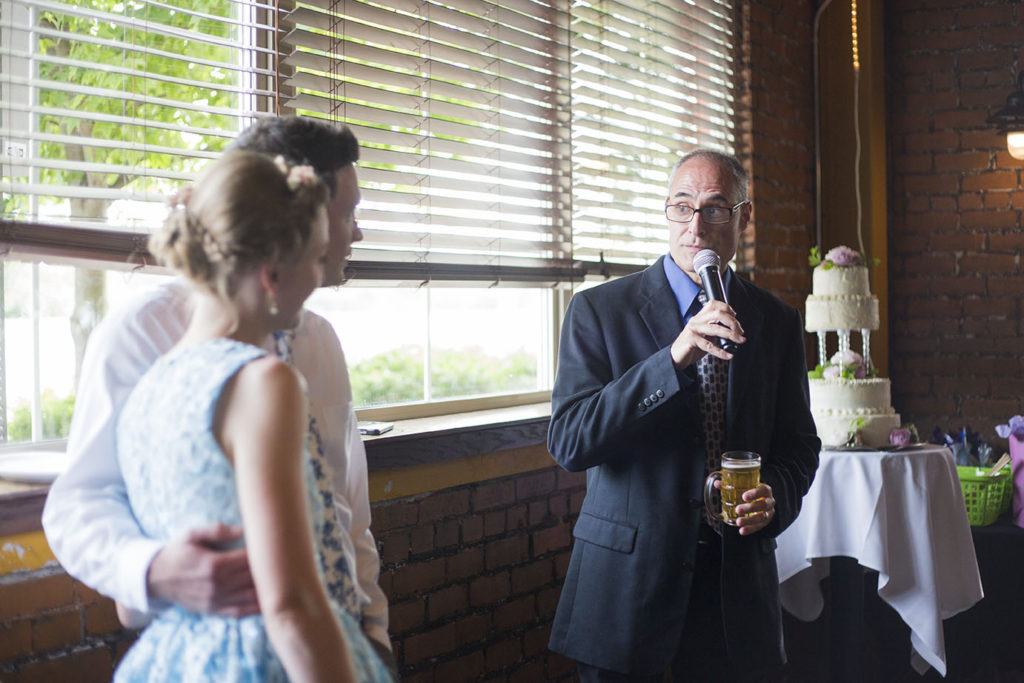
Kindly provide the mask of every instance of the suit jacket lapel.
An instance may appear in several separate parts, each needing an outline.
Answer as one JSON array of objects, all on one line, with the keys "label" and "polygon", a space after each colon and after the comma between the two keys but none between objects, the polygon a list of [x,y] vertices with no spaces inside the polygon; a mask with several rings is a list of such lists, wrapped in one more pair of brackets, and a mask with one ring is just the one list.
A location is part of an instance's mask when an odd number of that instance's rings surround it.
[{"label": "suit jacket lapel", "polygon": [[[738,419],[750,388],[758,376],[757,365],[764,361],[760,342],[764,320],[763,313],[755,307],[747,289],[748,285],[734,272],[731,278],[731,285],[727,292],[729,302],[735,311],[744,331],[746,342],[740,346],[729,366],[729,372],[726,413],[726,434],[740,436],[743,422]],[[745,440],[739,437],[740,443]]]},{"label": "suit jacket lapel", "polygon": [[677,301],[665,275],[662,257],[641,273],[641,290],[642,298],[639,304],[639,315],[646,325],[658,349],[670,345],[683,329],[683,322]]}]

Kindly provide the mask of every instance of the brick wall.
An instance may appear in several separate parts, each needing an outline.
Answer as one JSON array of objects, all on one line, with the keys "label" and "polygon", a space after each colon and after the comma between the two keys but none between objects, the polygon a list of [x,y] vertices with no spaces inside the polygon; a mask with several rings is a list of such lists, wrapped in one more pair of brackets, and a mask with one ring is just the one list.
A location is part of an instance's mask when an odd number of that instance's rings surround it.
[{"label": "brick wall", "polygon": [[382,586],[389,599],[392,638],[403,681],[414,683],[477,681],[537,682],[571,680],[575,667],[571,662],[546,650],[550,626],[569,558],[572,528],[584,495],[585,476],[554,468],[452,488],[429,494],[375,505],[373,526],[382,554]]},{"label": "brick wall", "polygon": [[750,158],[754,206],[753,223],[744,240],[748,254],[745,264],[754,267],[749,276],[753,282],[771,291],[801,311],[811,288],[811,273],[807,263],[807,255],[815,240],[815,179],[812,44],[815,3],[804,0],[798,2],[761,0],[742,4],[742,20],[740,109],[746,113],[740,127],[740,154]]},{"label": "brick wall", "polygon": [[994,425],[1024,411],[1024,359],[1022,342],[1024,305],[1024,163],[1008,156],[1004,141],[985,120],[1015,88],[1016,74],[1024,68],[1024,4],[1016,0],[980,4],[966,0],[891,0],[886,3],[890,169],[889,233],[891,370],[894,404],[903,417],[928,433],[937,425],[950,430],[968,424],[1003,450],[1007,445],[994,434]]},{"label": "brick wall", "polygon": [[45,568],[36,571],[22,572],[0,577],[0,682],[11,683],[74,681],[78,683],[104,682],[110,680],[113,664],[133,641],[133,636],[122,630],[116,616],[113,603],[70,577],[58,568]]},{"label": "brick wall", "polygon": [[[381,584],[389,600],[392,641],[404,681],[411,683],[480,681],[535,682],[573,680],[575,664],[546,650],[550,627],[570,553],[572,528],[585,492],[585,475],[550,468],[374,504],[373,529],[381,552],[382,566]],[[0,576],[0,679],[1,683],[109,682],[114,665],[134,639],[119,626],[112,602],[71,578],[57,566]]]}]

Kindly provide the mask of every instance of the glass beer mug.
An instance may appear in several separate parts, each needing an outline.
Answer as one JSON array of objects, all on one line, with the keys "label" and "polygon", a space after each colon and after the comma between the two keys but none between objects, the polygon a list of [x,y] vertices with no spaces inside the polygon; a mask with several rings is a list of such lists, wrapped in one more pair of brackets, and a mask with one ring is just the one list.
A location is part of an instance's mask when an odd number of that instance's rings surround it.
[{"label": "glass beer mug", "polygon": [[[737,526],[738,516],[735,511],[736,506],[743,503],[742,495],[745,491],[756,488],[760,482],[760,457],[757,453],[746,451],[729,451],[722,454],[720,469],[710,473],[705,482],[704,501],[708,516],[731,526]],[[721,510],[714,510],[712,503],[715,479],[721,479]]]}]

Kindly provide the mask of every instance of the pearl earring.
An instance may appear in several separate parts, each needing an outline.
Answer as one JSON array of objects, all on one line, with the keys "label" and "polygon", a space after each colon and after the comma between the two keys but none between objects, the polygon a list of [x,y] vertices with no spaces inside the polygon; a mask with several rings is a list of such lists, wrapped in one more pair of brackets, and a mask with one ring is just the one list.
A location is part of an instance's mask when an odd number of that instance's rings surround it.
[{"label": "pearl earring", "polygon": [[276,296],[273,290],[267,290],[268,307],[268,311],[270,315],[277,315],[279,311],[276,299]]}]

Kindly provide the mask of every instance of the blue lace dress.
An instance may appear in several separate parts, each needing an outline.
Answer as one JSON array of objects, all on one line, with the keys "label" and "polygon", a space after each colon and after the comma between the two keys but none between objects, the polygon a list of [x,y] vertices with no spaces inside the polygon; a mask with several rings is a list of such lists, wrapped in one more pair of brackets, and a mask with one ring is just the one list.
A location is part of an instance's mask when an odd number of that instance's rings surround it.
[{"label": "blue lace dress", "polygon": [[[150,537],[167,541],[194,528],[218,523],[241,525],[241,517],[232,466],[222,452],[211,430],[216,406],[225,383],[244,365],[266,354],[265,350],[228,339],[216,339],[159,359],[133,390],[119,418],[117,429],[117,451],[131,506],[142,529]],[[272,682],[288,680],[267,636],[262,616],[231,618],[194,614],[174,606],[160,613],[145,629],[117,668],[114,681],[163,681]],[[331,603],[350,647],[350,657],[360,682],[391,682],[389,674],[353,617],[338,605]],[[308,494],[315,539],[321,539],[322,501],[316,493],[315,476],[307,453],[305,458]]]}]

